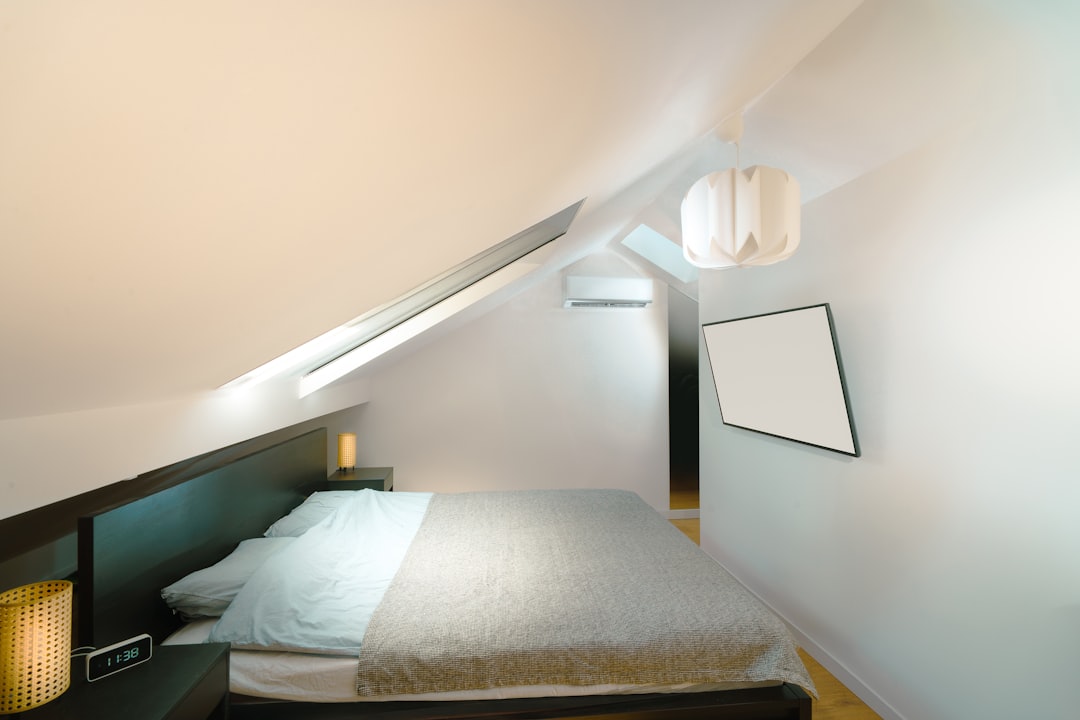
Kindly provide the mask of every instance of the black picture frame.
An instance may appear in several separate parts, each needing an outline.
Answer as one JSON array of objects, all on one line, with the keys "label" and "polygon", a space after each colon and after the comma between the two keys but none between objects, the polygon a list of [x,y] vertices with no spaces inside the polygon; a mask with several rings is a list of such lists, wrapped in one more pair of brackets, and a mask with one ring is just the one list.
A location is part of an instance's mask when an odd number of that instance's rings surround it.
[{"label": "black picture frame", "polygon": [[828,303],[814,305],[703,324],[702,329],[711,371],[724,424],[856,457],[861,454],[851,410],[831,309]]}]

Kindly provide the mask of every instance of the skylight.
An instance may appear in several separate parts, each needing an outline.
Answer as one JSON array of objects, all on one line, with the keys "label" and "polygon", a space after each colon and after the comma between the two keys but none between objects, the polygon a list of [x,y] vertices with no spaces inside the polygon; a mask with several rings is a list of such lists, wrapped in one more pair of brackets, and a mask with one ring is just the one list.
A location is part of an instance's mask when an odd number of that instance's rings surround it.
[{"label": "skylight", "polygon": [[622,244],[666,272],[684,283],[691,283],[698,278],[698,270],[683,257],[681,246],[647,225],[642,223],[622,240]]},{"label": "skylight", "polygon": [[[510,266],[565,233],[585,200],[581,200],[573,205],[454,267],[393,301],[362,315],[247,373],[224,385],[222,389],[248,387],[287,373],[301,372],[300,397],[309,394],[349,372],[534,269],[536,265]],[[364,347],[379,337],[380,342]],[[454,298],[468,288],[472,291]]]},{"label": "skylight", "polygon": [[539,263],[530,263],[527,256],[490,274],[442,301],[406,319],[360,345],[342,354],[323,365],[307,373],[300,379],[299,396],[304,397],[320,389],[468,307],[540,267]]}]

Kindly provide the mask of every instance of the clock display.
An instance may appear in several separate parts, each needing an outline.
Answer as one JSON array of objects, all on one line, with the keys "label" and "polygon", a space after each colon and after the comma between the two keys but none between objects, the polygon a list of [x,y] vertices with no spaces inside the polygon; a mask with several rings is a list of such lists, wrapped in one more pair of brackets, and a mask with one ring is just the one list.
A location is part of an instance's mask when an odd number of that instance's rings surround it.
[{"label": "clock display", "polygon": [[150,659],[152,652],[152,640],[150,635],[143,634],[95,651],[87,655],[86,666],[87,680],[91,682]]}]

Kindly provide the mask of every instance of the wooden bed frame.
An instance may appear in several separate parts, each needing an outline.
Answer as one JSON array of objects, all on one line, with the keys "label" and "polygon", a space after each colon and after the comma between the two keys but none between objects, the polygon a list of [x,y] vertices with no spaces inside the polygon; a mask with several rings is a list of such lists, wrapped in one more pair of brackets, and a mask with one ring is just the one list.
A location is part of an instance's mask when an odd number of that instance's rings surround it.
[{"label": "wooden bed frame", "polygon": [[[79,644],[100,647],[146,631],[159,643],[180,625],[161,599],[160,588],[189,573],[219,561],[243,539],[260,536],[265,529],[314,490],[325,489],[327,482],[327,432],[322,428],[236,459],[234,450],[225,464],[166,490],[78,519],[79,587],[77,597]],[[650,719],[811,720],[811,699],[800,687],[786,684],[776,687],[721,692],[543,698],[457,702],[406,702],[298,703],[232,695],[230,716],[241,720],[314,719],[420,720],[482,718],[559,718]]]}]

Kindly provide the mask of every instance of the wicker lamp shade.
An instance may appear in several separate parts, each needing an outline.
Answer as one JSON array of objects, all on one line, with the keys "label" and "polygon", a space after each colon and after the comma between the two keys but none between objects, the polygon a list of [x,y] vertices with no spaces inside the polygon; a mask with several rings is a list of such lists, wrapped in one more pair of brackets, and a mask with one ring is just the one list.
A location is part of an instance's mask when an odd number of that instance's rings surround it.
[{"label": "wicker lamp shade", "polygon": [[338,436],[338,465],[339,469],[353,469],[356,465],[356,433],[340,433]]},{"label": "wicker lamp shade", "polygon": [[49,581],[23,586],[0,593],[0,714],[17,713],[45,704],[62,694],[70,686],[71,618],[73,584],[68,581]]}]

